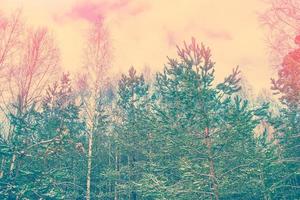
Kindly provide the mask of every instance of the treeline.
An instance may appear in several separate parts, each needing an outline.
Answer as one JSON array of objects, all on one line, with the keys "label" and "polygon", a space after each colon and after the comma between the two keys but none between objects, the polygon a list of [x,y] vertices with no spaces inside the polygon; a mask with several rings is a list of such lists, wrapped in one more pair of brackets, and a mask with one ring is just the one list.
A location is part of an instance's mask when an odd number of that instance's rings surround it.
[{"label": "treeline", "polygon": [[[44,78],[32,79],[43,75],[34,70],[44,65],[53,64],[54,51],[36,43],[45,39],[46,31],[30,32],[27,46],[29,50],[22,60],[27,66],[24,71],[18,71],[19,79],[15,87],[17,95],[2,108],[4,117],[1,130],[0,151],[0,199],[65,199],[150,200],[233,199],[300,199],[299,157],[300,111],[300,93],[299,88],[290,84],[290,80],[299,81],[300,71],[299,64],[290,62],[283,65],[277,80],[273,80],[273,89],[280,93],[281,103],[276,106],[279,112],[273,112],[274,105],[264,100],[252,102],[240,92],[241,88],[238,67],[221,82],[217,83],[214,76],[215,64],[211,59],[211,50],[203,45],[198,45],[194,39],[189,43],[178,49],[178,59],[169,58],[164,70],[156,74],[155,78],[148,82],[132,68],[118,80],[118,85],[104,77],[108,61],[102,62],[108,57],[107,48],[100,51],[97,45],[105,32],[97,29],[92,32],[86,70],[91,72],[72,81],[68,74],[63,74],[60,80],[48,86],[45,92],[35,95],[34,86],[45,80]],[[294,70],[292,74],[288,74],[289,68]],[[1,51],[4,56],[11,55]],[[29,57],[33,62],[26,62]],[[7,30],[13,30],[11,25]]]}]

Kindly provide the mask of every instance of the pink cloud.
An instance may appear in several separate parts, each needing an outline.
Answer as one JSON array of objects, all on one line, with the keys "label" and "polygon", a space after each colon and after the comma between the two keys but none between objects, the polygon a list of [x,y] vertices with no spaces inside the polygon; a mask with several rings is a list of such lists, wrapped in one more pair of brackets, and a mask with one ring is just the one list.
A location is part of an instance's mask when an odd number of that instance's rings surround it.
[{"label": "pink cloud", "polygon": [[97,20],[99,18],[103,18],[104,16],[104,12],[106,8],[104,8],[108,5],[102,4],[95,4],[91,2],[81,2],[73,7],[69,13],[67,13],[67,17],[71,18],[72,19],[82,19],[93,22]]},{"label": "pink cloud", "polygon": [[61,22],[65,20],[65,19],[78,20],[85,20],[89,22],[94,22],[100,19],[102,19],[106,17],[109,13],[114,12],[118,14],[127,15],[133,15],[133,16],[141,13],[145,11],[149,8],[148,4],[138,4],[134,2],[132,1],[134,0],[100,0],[96,1],[88,0],[82,0],[76,4],[68,11],[62,15],[54,15],[53,17],[56,22]]}]

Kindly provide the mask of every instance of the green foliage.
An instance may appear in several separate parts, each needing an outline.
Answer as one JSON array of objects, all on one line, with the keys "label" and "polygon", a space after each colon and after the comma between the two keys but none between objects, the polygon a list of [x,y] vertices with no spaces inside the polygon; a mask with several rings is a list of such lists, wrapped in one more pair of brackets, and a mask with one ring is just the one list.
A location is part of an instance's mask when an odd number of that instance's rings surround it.
[{"label": "green foliage", "polygon": [[232,199],[299,199],[299,148],[300,118],[298,105],[285,102],[278,115],[268,109],[273,105],[266,101],[253,103],[246,96],[240,97],[239,69],[235,68],[220,84],[215,81],[215,64],[211,59],[211,50],[193,39],[190,44],[184,43],[183,48],[178,47],[178,59],[169,58],[164,70],[157,74],[153,84],[147,83],[143,75],[139,75],[133,67],[119,80],[118,87],[114,88],[112,83],[97,87],[97,94],[84,87],[77,91],[73,89],[69,75],[65,73],[60,80],[48,88],[42,100],[26,106],[27,110],[20,112],[11,112],[9,116],[9,127],[2,130],[0,140],[0,199],[85,199],[87,182],[88,148],[89,134],[93,134],[91,161],[91,199],[117,200],[122,199],[135,200],[142,199],[149,200]]},{"label": "green foliage", "polygon": [[81,163],[74,160],[80,155],[76,150],[76,144],[83,142],[80,135],[85,126],[79,118],[79,109],[72,100],[70,83],[67,75],[64,75],[60,83],[55,83],[53,87],[49,87],[40,112],[34,105],[27,111],[19,115],[15,115],[11,114],[10,120],[13,131],[11,132],[10,141],[3,140],[7,147],[10,147],[9,154],[6,153],[2,158],[6,164],[3,177],[6,181],[1,190],[2,199],[13,199],[17,197],[24,199],[64,199],[72,196],[72,188],[80,182],[73,181],[73,177],[77,171],[74,165],[70,166],[69,163]]}]

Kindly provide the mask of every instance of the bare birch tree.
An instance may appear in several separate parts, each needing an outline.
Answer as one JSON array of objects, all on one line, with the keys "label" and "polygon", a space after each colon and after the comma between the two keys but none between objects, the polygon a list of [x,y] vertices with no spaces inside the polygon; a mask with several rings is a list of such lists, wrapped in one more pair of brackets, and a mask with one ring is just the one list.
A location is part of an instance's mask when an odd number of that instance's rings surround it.
[{"label": "bare birch tree", "polygon": [[85,108],[85,114],[87,121],[88,151],[87,149],[87,166],[86,189],[86,198],[87,200],[91,199],[91,179],[93,151],[93,139],[94,135],[97,130],[97,127],[101,126],[101,120],[99,120],[100,116],[103,114],[101,108],[101,102],[102,94],[106,84],[107,77],[108,77],[107,73],[110,66],[111,56],[111,45],[109,41],[108,32],[104,24],[103,20],[100,19],[94,23],[88,33],[87,44],[85,51],[84,57],[85,61],[84,66],[86,73],[82,75],[79,87],[85,91],[85,94],[81,98]]}]

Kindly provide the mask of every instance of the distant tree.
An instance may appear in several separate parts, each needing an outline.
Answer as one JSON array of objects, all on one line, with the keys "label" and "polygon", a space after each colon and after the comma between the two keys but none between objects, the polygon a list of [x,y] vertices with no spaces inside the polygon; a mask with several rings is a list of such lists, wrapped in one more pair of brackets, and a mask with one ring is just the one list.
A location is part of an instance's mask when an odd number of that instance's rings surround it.
[{"label": "distant tree", "polygon": [[145,78],[145,81],[149,83],[152,82],[153,82],[154,75],[152,69],[151,71],[151,67],[149,65],[145,65],[142,69],[142,73]]},{"label": "distant tree", "polygon": [[[239,84],[241,88],[238,92],[237,94],[243,99],[246,100],[248,100],[250,104],[254,103],[255,94],[254,91],[253,85],[250,84],[252,83],[250,83],[245,75],[246,74],[241,73],[240,77],[240,81]],[[253,104],[252,106],[254,106]]]}]

